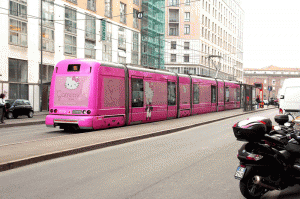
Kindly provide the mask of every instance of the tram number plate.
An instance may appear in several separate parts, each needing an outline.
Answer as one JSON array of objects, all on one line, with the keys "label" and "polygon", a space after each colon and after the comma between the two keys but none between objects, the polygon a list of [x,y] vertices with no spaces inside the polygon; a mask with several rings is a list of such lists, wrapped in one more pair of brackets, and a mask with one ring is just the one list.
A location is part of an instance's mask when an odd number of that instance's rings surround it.
[{"label": "tram number plate", "polygon": [[80,110],[74,110],[73,109],[72,114],[81,114],[83,112]]},{"label": "tram number plate", "polygon": [[245,174],[246,168],[245,168],[238,166],[236,172],[234,176],[236,180],[237,178],[239,180],[243,178],[244,174]]}]

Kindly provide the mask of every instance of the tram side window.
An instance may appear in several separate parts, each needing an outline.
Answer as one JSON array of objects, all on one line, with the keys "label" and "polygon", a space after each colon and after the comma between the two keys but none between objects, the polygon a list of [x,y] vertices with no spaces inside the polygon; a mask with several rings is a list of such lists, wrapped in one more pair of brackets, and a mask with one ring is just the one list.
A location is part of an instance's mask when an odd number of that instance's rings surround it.
[{"label": "tram side window", "polygon": [[132,78],[131,82],[132,86],[132,107],[143,107],[144,105],[144,92],[143,83],[143,79],[136,79]]},{"label": "tram side window", "polygon": [[225,90],[225,98],[226,96],[225,101],[225,102],[229,102],[229,87],[226,87]]},{"label": "tram side window", "polygon": [[212,103],[216,103],[217,102],[216,93],[217,89],[216,86],[211,86],[211,101]]},{"label": "tram side window", "polygon": [[194,96],[193,100],[193,104],[199,104],[199,85],[197,84],[193,84],[193,96]]},{"label": "tram side window", "polygon": [[237,93],[237,101],[240,101],[240,88],[238,88],[236,89]]},{"label": "tram side window", "polygon": [[168,105],[176,105],[176,86],[175,82],[168,82],[167,87],[168,85]]}]

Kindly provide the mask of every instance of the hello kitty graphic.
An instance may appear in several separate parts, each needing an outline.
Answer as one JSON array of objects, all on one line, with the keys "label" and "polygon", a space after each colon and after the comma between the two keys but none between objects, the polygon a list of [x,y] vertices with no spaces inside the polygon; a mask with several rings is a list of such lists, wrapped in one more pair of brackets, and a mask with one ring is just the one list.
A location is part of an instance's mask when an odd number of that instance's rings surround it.
[{"label": "hello kitty graphic", "polygon": [[152,105],[152,101],[154,94],[153,90],[150,87],[149,82],[145,82],[145,89],[146,103],[146,107],[145,111],[147,112],[146,119],[147,121],[148,119],[151,120],[151,112],[153,109]]},{"label": "hello kitty graphic", "polygon": [[68,77],[66,78],[65,87],[68,89],[73,90],[77,88],[79,86],[78,77]]}]

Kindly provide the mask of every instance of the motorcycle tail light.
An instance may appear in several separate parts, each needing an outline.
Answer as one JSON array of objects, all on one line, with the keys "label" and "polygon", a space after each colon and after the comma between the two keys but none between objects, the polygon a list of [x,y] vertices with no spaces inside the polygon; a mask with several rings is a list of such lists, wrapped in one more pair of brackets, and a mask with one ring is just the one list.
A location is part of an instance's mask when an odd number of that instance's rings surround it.
[{"label": "motorcycle tail light", "polygon": [[235,127],[236,127],[238,123],[236,123],[232,126]]},{"label": "motorcycle tail light", "polygon": [[261,155],[255,154],[251,154],[247,156],[246,159],[249,160],[257,161],[263,158],[263,156]]},{"label": "motorcycle tail light", "polygon": [[280,107],[279,112],[281,114],[283,114],[283,111]]},{"label": "motorcycle tail light", "polygon": [[240,167],[245,168],[247,167],[244,165],[240,165]]}]

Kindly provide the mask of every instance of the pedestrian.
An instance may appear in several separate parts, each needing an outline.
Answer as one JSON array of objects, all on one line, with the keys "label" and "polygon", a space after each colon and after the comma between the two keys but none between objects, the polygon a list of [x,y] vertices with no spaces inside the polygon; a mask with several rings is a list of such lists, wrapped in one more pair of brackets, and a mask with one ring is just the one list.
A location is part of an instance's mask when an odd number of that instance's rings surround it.
[{"label": "pedestrian", "polygon": [[257,105],[257,109],[259,109],[259,105],[260,101],[259,96],[258,94],[256,99]]},{"label": "pedestrian", "polygon": [[4,97],[5,99],[5,94],[1,93],[3,94],[0,94],[0,121],[3,125],[4,123],[4,116],[6,111],[5,110],[5,102]]}]

